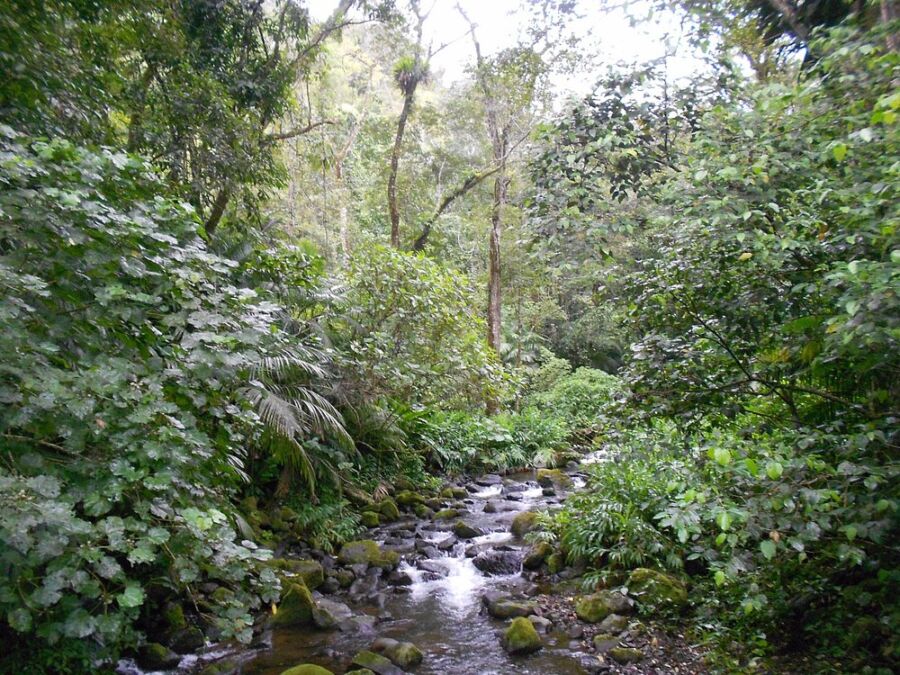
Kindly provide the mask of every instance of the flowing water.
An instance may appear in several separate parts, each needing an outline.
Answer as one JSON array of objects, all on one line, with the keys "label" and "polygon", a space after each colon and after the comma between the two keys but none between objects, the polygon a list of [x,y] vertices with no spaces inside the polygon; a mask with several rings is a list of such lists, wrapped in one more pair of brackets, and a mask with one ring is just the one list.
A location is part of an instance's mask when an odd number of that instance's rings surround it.
[{"label": "flowing water", "polygon": [[[484,609],[481,598],[484,591],[510,591],[518,596],[535,587],[519,573],[502,576],[485,576],[466,555],[466,548],[488,549],[499,546],[521,551],[525,544],[514,539],[508,530],[511,522],[520,511],[551,506],[559,499],[545,496],[543,489],[534,482],[534,474],[529,472],[505,477],[502,484],[477,488],[466,501],[469,511],[462,520],[487,533],[470,541],[461,541],[439,556],[422,563],[419,556],[405,555],[398,572],[407,574],[413,583],[400,587],[389,587],[371,603],[354,604],[339,594],[330,597],[349,603],[355,617],[352,630],[313,632],[306,629],[278,629],[272,635],[272,647],[244,665],[243,672],[249,675],[278,675],[287,668],[302,663],[315,663],[341,674],[346,670],[354,654],[369,647],[376,637],[387,637],[414,642],[426,656],[423,663],[414,670],[417,674],[530,675],[572,675],[585,673],[577,655],[568,649],[569,639],[566,635],[550,633],[543,636],[544,650],[526,657],[509,657],[500,645],[500,636],[508,622],[491,618]],[[381,542],[404,532],[437,545],[451,535],[430,522],[409,519],[371,532],[370,536]],[[498,512],[485,513],[484,508],[490,501]],[[583,484],[576,475],[574,489]]]}]

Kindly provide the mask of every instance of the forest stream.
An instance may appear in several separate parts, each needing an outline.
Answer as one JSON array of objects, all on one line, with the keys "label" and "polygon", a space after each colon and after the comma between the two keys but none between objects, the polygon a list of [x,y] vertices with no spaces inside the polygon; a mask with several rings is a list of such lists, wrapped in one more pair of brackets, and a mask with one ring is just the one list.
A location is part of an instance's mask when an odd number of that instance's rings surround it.
[{"label": "forest stream", "polygon": [[[656,634],[635,622],[619,634],[615,644],[628,650],[639,646],[658,653],[639,664],[619,663],[608,655],[611,645],[602,646],[592,639],[604,629],[578,620],[570,605],[580,590],[577,569],[565,569],[551,579],[544,564],[527,561],[533,548],[520,536],[524,514],[554,507],[585,484],[584,465],[606,459],[596,452],[562,470],[544,472],[524,471],[503,476],[489,474],[454,487],[459,497],[430,504],[457,512],[449,518],[419,518],[406,511],[394,522],[371,529],[368,534],[384,551],[395,551],[401,559],[393,571],[363,564],[341,565],[340,558],[309,549],[285,552],[287,558],[319,560],[325,571],[326,583],[312,594],[317,606],[334,618],[335,624],[325,631],[296,626],[266,628],[251,650],[237,652],[217,647],[183,658],[176,672],[237,672],[249,675],[279,675],[299,664],[315,664],[337,673],[356,671],[360,653],[382,651],[394,641],[416,645],[424,659],[409,670],[422,675],[467,674],[577,675],[602,672],[701,672],[700,656],[686,644],[674,644],[673,638]],[[540,635],[541,649],[528,655],[509,655],[501,640],[511,616],[528,616]],[[373,673],[392,675],[407,672],[384,660]],[[144,673],[129,661],[122,661],[119,672],[128,675]]]}]

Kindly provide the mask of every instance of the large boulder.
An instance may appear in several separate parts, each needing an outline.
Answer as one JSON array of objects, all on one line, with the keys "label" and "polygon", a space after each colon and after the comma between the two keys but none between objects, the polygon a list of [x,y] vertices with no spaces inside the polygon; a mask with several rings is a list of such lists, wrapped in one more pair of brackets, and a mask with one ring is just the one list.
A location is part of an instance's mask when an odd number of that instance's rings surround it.
[{"label": "large boulder", "polygon": [[281,675],[334,675],[332,671],[314,664],[302,664],[286,670],[281,673]]},{"label": "large boulder", "polygon": [[413,643],[404,641],[399,641],[389,638],[380,638],[375,641],[371,647],[371,651],[382,654],[391,660],[395,665],[404,670],[408,670],[417,666],[423,661],[423,654]]},{"label": "large boulder", "polygon": [[502,599],[488,604],[488,612],[492,617],[500,619],[507,619],[519,617],[527,617],[534,613],[537,608],[536,602],[518,601],[510,599]]},{"label": "large boulder", "polygon": [[314,611],[316,607],[315,602],[309,590],[301,580],[286,584],[281,600],[271,622],[276,626],[287,626],[310,625],[314,624]]},{"label": "large boulder", "polygon": [[683,582],[672,575],[648,568],[637,568],[630,574],[627,584],[630,595],[634,596],[641,608],[648,611],[669,610],[680,610],[686,606],[688,599],[687,590]]},{"label": "large boulder", "polygon": [[541,649],[543,645],[539,635],[530,620],[522,616],[512,620],[511,624],[504,633],[501,639],[501,644],[508,653],[514,655],[520,655],[533,653]]},{"label": "large boulder", "polygon": [[494,549],[480,553],[473,559],[473,563],[479,570],[488,575],[505,575],[516,574],[521,571],[522,560],[522,556],[521,552],[512,550],[507,551]]},{"label": "large boulder", "polygon": [[607,633],[601,633],[595,635],[592,640],[595,651],[599,654],[604,654],[619,644],[620,638],[615,635]]},{"label": "large boulder", "polygon": [[629,598],[618,592],[614,591],[603,590],[581,598],[575,603],[575,612],[580,620],[590,623],[596,623],[601,621],[611,614],[629,614],[632,610],[632,603]]},{"label": "large boulder", "polygon": [[475,482],[478,485],[484,487],[490,487],[496,485],[502,484],[502,479],[499,475],[495,474],[485,474],[476,479]]},{"label": "large boulder", "polygon": [[378,527],[380,524],[380,516],[378,513],[371,511],[365,511],[360,515],[360,520],[361,524],[365,527],[370,528]]},{"label": "large boulder", "polygon": [[450,520],[459,516],[459,510],[452,508],[446,508],[438,510],[434,515],[433,518],[435,520]]},{"label": "large boulder", "polygon": [[383,569],[393,569],[399,562],[399,554],[393,551],[382,550],[374,540],[359,540],[345,543],[338,554],[338,560],[345,565],[360,565],[365,564],[372,567],[379,567]]},{"label": "large boulder", "polygon": [[599,631],[603,633],[610,633],[617,634],[623,632],[628,627],[629,619],[623,615],[615,614],[610,614],[601,621],[598,626]]},{"label": "large boulder", "polygon": [[403,670],[394,665],[387,657],[368,650],[364,650],[356,654],[351,663],[351,668],[363,669],[367,669],[378,675],[404,675]]},{"label": "large boulder", "polygon": [[513,535],[520,538],[537,527],[538,513],[533,511],[526,511],[517,515],[513,520],[511,526],[511,531]]}]

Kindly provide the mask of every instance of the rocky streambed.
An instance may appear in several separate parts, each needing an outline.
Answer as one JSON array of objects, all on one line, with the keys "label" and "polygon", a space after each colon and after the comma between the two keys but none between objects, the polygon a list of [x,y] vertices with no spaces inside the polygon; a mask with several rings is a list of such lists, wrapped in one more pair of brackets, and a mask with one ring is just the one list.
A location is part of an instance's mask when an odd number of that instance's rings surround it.
[{"label": "rocky streambed", "polygon": [[[320,675],[350,673],[393,675],[409,672],[421,674],[582,674],[606,672],[658,673],[703,673],[701,656],[679,635],[665,634],[644,625],[635,617],[635,602],[675,607],[687,600],[679,581],[650,570],[635,571],[628,583],[628,595],[613,589],[585,595],[578,582],[580,570],[565,567],[562,558],[547,544],[528,544],[523,538],[538,522],[538,513],[559,504],[568,492],[584,485],[579,465],[571,462],[565,470],[542,470],[502,476],[489,474],[470,482],[449,486],[438,496],[428,496],[406,489],[371,507],[363,519],[369,526],[367,538],[346,544],[336,556],[309,549],[289,550],[274,564],[282,575],[285,592],[278,607],[250,651],[220,649],[194,654],[169,664],[177,671],[219,675],[238,673],[257,675]],[[140,670],[128,663],[121,671]]]}]

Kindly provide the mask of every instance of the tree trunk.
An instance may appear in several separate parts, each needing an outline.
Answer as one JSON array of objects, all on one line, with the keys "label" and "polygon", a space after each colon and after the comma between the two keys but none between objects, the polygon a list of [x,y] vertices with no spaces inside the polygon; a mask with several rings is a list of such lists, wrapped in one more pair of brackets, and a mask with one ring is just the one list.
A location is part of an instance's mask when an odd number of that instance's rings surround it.
[{"label": "tree trunk", "polygon": [[[889,23],[897,20],[897,11],[895,5],[894,0],[881,0],[880,7],[881,19],[883,23]],[[896,33],[888,33],[886,40],[888,49],[895,52],[900,50],[900,36]]]},{"label": "tree trunk", "polygon": [[415,91],[415,87],[411,87],[409,91],[404,95],[404,104],[398,122],[397,130],[391,156],[387,193],[389,213],[391,225],[391,245],[395,248],[400,249],[400,233],[399,229],[400,221],[399,209],[397,203],[396,186],[401,146],[407,120],[411,110]]},{"label": "tree trunk", "polygon": [[491,218],[491,226],[489,244],[489,270],[488,293],[488,344],[499,353],[501,342],[501,275],[500,242],[502,223],[502,210],[506,202],[508,182],[505,165],[496,176],[494,184],[494,194]]},{"label": "tree trunk", "polygon": [[204,229],[208,240],[212,239],[215,231],[220,222],[230,198],[230,192],[227,187],[220,190],[212,207],[209,218],[204,224]]}]

